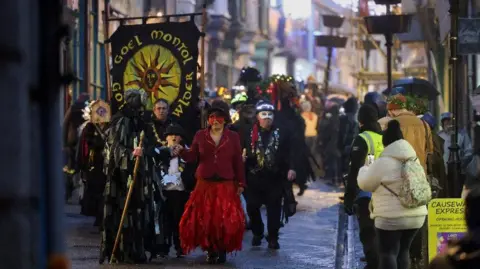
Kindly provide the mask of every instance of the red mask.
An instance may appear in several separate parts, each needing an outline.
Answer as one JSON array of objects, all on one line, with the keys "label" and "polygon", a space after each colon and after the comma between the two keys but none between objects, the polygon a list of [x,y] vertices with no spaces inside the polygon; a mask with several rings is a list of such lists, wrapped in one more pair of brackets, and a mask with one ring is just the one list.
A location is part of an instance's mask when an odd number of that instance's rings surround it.
[{"label": "red mask", "polygon": [[225,118],[223,116],[215,115],[211,115],[208,117],[208,121],[209,125],[214,125],[215,122],[218,122],[220,124],[224,124],[225,122]]}]

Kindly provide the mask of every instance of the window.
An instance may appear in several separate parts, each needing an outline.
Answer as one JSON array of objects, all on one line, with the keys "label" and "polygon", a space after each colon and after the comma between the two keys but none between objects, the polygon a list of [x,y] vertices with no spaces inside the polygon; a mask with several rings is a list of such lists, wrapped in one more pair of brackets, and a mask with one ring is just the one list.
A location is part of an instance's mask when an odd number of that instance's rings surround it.
[{"label": "window", "polygon": [[247,12],[246,1],[248,0],[239,0],[239,9],[240,17],[241,21],[246,21],[246,10]]},{"label": "window", "polygon": [[267,0],[259,0],[259,24],[260,32],[265,35],[268,35],[269,11],[269,6]]}]

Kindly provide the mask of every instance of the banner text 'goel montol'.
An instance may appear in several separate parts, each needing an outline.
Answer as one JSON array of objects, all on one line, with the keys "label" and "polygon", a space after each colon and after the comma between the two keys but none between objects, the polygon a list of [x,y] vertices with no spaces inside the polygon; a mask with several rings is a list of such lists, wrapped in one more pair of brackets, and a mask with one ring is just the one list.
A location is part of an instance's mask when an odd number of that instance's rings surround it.
[{"label": "banner text 'goel montol'", "polygon": [[[182,39],[160,30],[153,30],[150,34],[151,40],[162,40],[173,45],[180,53],[183,65],[193,60],[193,57],[185,44],[180,40]],[[121,64],[125,58],[130,58],[132,53],[137,50],[144,44],[138,35],[135,35],[127,44],[121,47],[120,54],[115,55],[113,60],[114,64]],[[183,106],[188,107],[192,96],[191,91],[193,86],[192,84],[194,73],[192,72],[185,75],[185,91],[182,96],[178,101],[178,106],[173,110],[172,114],[179,116],[183,113]],[[113,82],[112,86],[112,90],[115,100],[120,104],[124,105],[124,96],[122,86],[120,82]]]}]

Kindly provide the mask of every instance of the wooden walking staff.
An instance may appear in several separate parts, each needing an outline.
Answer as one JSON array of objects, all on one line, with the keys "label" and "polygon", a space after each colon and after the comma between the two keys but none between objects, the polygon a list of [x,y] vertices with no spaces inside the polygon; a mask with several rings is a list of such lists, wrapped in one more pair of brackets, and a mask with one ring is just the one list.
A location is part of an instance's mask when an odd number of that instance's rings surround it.
[{"label": "wooden walking staff", "polygon": [[[202,9],[202,14],[201,31],[202,33],[200,47],[200,59],[201,63],[200,70],[200,96],[202,101],[207,102],[204,100],[205,96],[205,38],[206,32],[205,32],[207,20],[207,13],[206,4],[203,4]],[[204,109],[202,107],[201,114],[201,127],[204,128],[206,127],[206,114]]]},{"label": "wooden walking staff", "polygon": [[104,16],[103,20],[104,44],[104,54],[105,62],[106,82],[107,102],[111,102],[112,95],[111,88],[110,66],[110,46],[108,42],[107,42],[109,38],[109,27],[110,7],[109,0],[105,0],[104,3]]},{"label": "wooden walking staff", "polygon": [[[128,193],[127,194],[125,203],[121,218],[116,236],[113,249],[110,258],[110,264],[112,264],[114,260],[116,250],[118,246],[119,241],[121,234],[122,228],[128,209],[129,204],[137,176],[141,158],[140,156],[137,156],[135,162],[133,173],[132,181],[129,187]],[[138,145],[139,146],[143,145],[144,136],[144,132],[142,131],[140,135],[140,139]]]}]

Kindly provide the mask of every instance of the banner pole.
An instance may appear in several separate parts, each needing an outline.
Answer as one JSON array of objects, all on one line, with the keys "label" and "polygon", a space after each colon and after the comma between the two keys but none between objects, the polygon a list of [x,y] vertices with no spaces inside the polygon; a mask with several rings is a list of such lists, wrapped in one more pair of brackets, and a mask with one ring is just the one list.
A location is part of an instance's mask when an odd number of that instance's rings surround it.
[{"label": "banner pole", "polygon": [[[204,101],[205,95],[205,38],[206,34],[205,31],[207,20],[207,15],[206,4],[204,3],[202,7],[202,17],[201,30],[202,34],[201,38],[200,51],[201,62],[200,73],[200,96],[202,101]],[[201,115],[201,127],[204,128],[206,127],[205,111],[202,108]]]},{"label": "banner pole", "polygon": [[104,45],[105,71],[106,75],[105,79],[106,83],[105,88],[107,95],[107,102],[111,102],[112,95],[111,88],[110,66],[110,45],[106,42],[109,38],[109,25],[110,5],[109,0],[105,0],[104,5],[104,20],[103,24],[104,28],[103,30],[104,34]]}]

